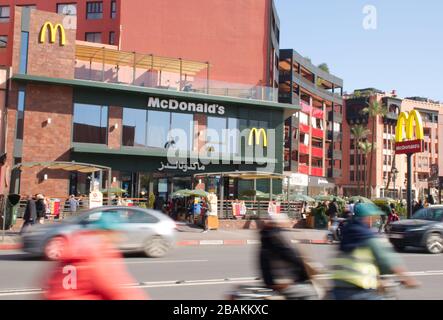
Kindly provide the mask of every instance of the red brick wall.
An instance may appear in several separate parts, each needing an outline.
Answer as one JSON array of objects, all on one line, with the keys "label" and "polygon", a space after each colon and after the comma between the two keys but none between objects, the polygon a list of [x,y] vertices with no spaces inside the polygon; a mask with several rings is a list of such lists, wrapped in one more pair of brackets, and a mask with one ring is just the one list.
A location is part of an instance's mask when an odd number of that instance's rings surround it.
[{"label": "red brick wall", "polygon": [[[110,106],[109,109],[109,120],[108,141],[108,145],[110,149],[118,149],[121,147],[122,131],[123,125],[122,127],[123,108],[119,107],[114,107]],[[116,129],[115,127],[116,123],[118,125]]]},{"label": "red brick wall", "polygon": [[29,37],[28,74],[37,75],[42,75],[50,77],[70,79],[74,79],[75,55],[75,30],[65,30],[66,34],[66,43],[63,47],[59,45],[58,34],[55,43],[49,43],[49,34],[46,34],[46,43],[39,43],[39,36],[41,28],[47,20],[54,24],[63,22],[63,17],[54,13],[39,11],[31,11],[31,16]]},{"label": "red brick wall", "polygon": [[[24,123],[24,130],[23,151],[22,162],[47,161],[69,161],[70,157],[72,110],[72,89],[68,87],[29,84],[26,88],[26,101]],[[54,170],[45,170],[41,168],[34,169],[23,169],[21,176],[21,194],[29,194],[42,193],[53,196],[65,196],[68,194],[69,180],[69,172]],[[43,174],[48,174],[48,181],[43,180]],[[47,123],[48,118],[51,118],[51,124]]]}]

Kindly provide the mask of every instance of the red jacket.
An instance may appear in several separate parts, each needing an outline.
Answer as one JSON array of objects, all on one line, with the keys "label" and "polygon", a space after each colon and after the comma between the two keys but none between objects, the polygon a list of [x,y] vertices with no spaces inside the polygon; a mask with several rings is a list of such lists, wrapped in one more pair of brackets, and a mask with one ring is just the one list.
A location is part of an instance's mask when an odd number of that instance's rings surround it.
[{"label": "red jacket", "polygon": [[70,237],[62,258],[57,264],[54,270],[49,273],[49,277],[44,286],[47,290],[44,297],[50,300],[141,300],[149,298],[141,289],[131,288],[123,288],[121,285],[134,284],[135,280],[130,276],[125,267],[123,258],[108,239],[98,233],[89,231],[90,232],[79,232]]}]

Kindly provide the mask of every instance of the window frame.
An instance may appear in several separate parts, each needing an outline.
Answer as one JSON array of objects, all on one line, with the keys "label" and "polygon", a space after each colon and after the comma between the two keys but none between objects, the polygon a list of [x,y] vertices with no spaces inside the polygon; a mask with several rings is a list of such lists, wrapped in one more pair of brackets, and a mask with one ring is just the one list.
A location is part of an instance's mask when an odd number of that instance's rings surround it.
[{"label": "window frame", "polygon": [[[7,48],[8,44],[8,35],[0,35],[0,48]],[[2,41],[2,37],[3,38],[7,39],[4,41]],[[4,42],[4,46],[2,45]]]},{"label": "window frame", "polygon": [[[0,6],[0,23],[8,23],[10,21],[11,11],[11,7],[8,5],[4,5]],[[8,16],[2,16],[3,9],[7,9],[6,8],[8,9]]]},{"label": "window frame", "polygon": [[[77,9],[78,9],[76,1],[71,3],[57,3],[56,6],[56,10],[57,14],[62,14],[66,16],[77,16]],[[59,12],[59,7],[62,6],[75,6],[76,10],[75,9],[75,14],[69,14],[61,12]]]},{"label": "window frame", "polygon": [[116,19],[117,15],[117,1],[115,0],[111,0],[110,7],[110,18],[112,19]]},{"label": "window frame", "polygon": [[[85,32],[85,41],[93,43],[102,43],[102,32]],[[100,35],[100,42],[93,41],[89,41],[88,39],[88,35],[96,35],[94,36]]]},{"label": "window frame", "polygon": [[[103,1],[87,1],[86,4],[86,19],[89,20],[98,20],[103,19]],[[100,11],[89,11],[89,9],[96,8],[98,7],[102,10]]]}]

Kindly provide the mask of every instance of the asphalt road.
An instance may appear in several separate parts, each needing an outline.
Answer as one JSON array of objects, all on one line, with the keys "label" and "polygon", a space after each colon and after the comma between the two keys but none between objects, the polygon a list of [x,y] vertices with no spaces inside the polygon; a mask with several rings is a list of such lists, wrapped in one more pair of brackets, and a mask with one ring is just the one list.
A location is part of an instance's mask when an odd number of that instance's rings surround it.
[{"label": "asphalt road", "polygon": [[[184,299],[199,300],[209,299],[214,300],[224,299],[227,293],[239,284],[256,283],[261,283],[255,280],[259,275],[256,265],[257,244],[246,246],[215,246],[181,247],[177,248],[166,257],[161,259],[151,259],[135,256],[125,257],[125,262],[136,283],[146,291],[152,299],[163,299],[180,300]],[[40,299],[39,293],[31,290],[41,288],[40,281],[52,263],[28,258],[20,252],[1,252],[0,257],[0,299]],[[402,299],[443,299],[441,288],[443,284],[443,255],[431,255],[418,251],[409,251],[401,255],[410,272],[412,272],[423,285],[417,289],[402,289],[397,296]],[[302,245],[306,252],[316,261],[326,265],[335,252],[335,245]]]}]

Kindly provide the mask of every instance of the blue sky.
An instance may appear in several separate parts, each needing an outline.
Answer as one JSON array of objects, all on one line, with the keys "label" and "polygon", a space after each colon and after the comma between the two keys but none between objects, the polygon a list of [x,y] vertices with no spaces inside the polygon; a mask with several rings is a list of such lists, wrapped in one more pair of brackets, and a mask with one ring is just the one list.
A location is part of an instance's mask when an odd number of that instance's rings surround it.
[{"label": "blue sky", "polygon": [[[345,90],[351,93],[353,89],[372,87],[385,91],[396,89],[399,97],[420,96],[443,101],[443,1],[438,0],[287,0],[275,0],[280,22],[280,48],[293,48],[304,56],[310,57],[315,66],[325,61],[330,69],[331,73],[343,79]],[[364,15],[363,8],[367,5],[373,5],[377,10],[377,30],[364,30],[363,25]]]}]

